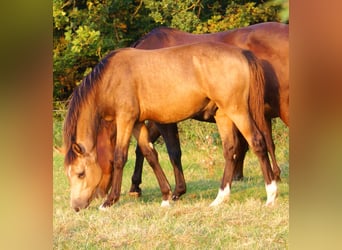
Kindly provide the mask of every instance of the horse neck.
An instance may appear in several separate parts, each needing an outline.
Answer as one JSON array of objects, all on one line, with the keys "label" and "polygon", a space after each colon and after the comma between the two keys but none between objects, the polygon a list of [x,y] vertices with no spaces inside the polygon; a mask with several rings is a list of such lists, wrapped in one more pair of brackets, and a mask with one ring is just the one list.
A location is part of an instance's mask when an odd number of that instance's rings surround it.
[{"label": "horse neck", "polygon": [[[79,114],[77,126],[76,131],[76,142],[81,144],[85,147],[86,151],[87,152],[88,152],[92,151],[95,145],[96,141],[96,133],[98,125],[98,116],[96,110],[96,105],[87,105],[87,107],[82,109]],[[88,102],[91,103],[95,104],[95,102]]]}]

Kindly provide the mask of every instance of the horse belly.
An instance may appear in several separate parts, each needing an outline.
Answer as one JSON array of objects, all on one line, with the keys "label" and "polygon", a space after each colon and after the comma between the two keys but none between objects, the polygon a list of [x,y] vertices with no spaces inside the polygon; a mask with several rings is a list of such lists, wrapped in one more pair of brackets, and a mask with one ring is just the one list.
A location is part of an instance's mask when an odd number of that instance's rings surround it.
[{"label": "horse belly", "polygon": [[205,96],[193,94],[187,95],[182,94],[178,95],[173,93],[172,95],[165,95],[161,97],[155,96],[149,99],[151,101],[147,102],[145,101],[141,108],[140,121],[148,120],[152,120],[161,123],[169,123],[178,122],[189,118],[200,112],[204,108],[205,108],[209,101]]}]

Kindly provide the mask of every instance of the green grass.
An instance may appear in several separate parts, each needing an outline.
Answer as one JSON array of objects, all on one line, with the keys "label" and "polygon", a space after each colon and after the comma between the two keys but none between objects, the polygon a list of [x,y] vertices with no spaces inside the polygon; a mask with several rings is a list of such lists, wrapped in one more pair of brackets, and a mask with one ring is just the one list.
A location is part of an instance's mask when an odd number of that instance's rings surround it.
[{"label": "green grass", "polygon": [[[54,175],[53,194],[53,237],[54,249],[111,249],[115,248],[126,249],[288,249],[289,223],[289,170],[288,129],[277,119],[273,125],[277,159],[282,171],[282,182],[278,184],[279,194],[275,206],[270,208],[264,206],[266,199],[265,187],[259,164],[256,158],[252,153],[248,152],[245,161],[244,175],[245,179],[239,182],[233,182],[230,200],[214,208],[208,206],[216,197],[223,171],[224,162],[220,143],[215,124],[200,123],[195,121],[187,121],[180,124],[180,136],[183,154],[182,159],[185,177],[187,182],[187,193],[177,202],[173,202],[170,208],[160,208],[161,195],[157,181],[151,168],[145,163],[143,172],[142,197],[134,198],[128,195],[135,159],[134,150],[134,142],[130,148],[128,161],[125,167],[122,188],[122,193],[119,202],[106,211],[97,210],[104,200],[94,200],[87,209],[76,213],[69,207],[69,184],[63,168],[63,155],[57,152],[54,153],[53,170]],[[156,145],[161,164],[173,189],[174,185],[173,171],[163,144],[160,140]]]}]

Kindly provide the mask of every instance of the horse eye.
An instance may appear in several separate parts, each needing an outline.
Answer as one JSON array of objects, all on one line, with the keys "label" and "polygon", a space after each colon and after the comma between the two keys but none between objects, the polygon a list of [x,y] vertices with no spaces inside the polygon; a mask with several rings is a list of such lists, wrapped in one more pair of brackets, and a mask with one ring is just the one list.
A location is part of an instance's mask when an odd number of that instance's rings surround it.
[{"label": "horse eye", "polygon": [[85,171],[82,172],[78,174],[78,178],[83,179],[85,176]]}]

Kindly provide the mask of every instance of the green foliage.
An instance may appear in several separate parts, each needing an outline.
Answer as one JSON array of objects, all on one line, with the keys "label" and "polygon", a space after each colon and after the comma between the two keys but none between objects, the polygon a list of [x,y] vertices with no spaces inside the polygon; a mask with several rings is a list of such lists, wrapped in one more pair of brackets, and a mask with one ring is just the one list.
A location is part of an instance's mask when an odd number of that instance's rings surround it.
[{"label": "green foliage", "polygon": [[[53,58],[54,62],[54,100],[65,100],[71,93],[73,89],[91,69],[105,54],[114,49],[127,46],[137,39],[139,34],[136,31],[144,32],[150,30],[150,25],[142,26],[152,20],[144,15],[144,9],[139,5],[141,1],[132,1],[112,0],[102,1],[98,0],[90,1],[69,1],[65,3],[61,0],[54,0],[53,4],[54,44]],[[131,34],[127,35],[130,30]]]},{"label": "green foliage", "polygon": [[201,7],[200,1],[188,0],[181,1],[163,0],[159,1],[151,0],[145,0],[146,8],[152,12],[149,14],[155,22],[161,25],[166,26],[177,28],[189,32],[191,32],[200,22],[199,16],[197,14]]},{"label": "green foliage", "polygon": [[278,15],[280,19],[281,22],[288,23],[289,19],[289,1],[287,0],[271,0],[265,3],[265,5],[266,7],[271,6],[277,6],[278,11]]},{"label": "green foliage", "polygon": [[246,0],[229,1],[207,0],[185,0],[181,1],[167,0],[53,0],[53,39],[54,43],[53,54],[54,65],[53,63],[54,100],[66,100],[70,95],[73,89],[98,62],[101,58],[111,50],[123,47],[127,47],[155,27],[163,25],[180,29],[189,32],[200,33],[215,32],[249,25],[260,22],[271,21],[288,21],[288,0],[244,1]]},{"label": "green foliage", "polygon": [[257,23],[271,21],[279,21],[279,17],[277,15],[277,8],[273,6],[266,7],[260,4],[258,5],[254,2],[248,2],[244,4],[240,4],[233,2],[230,3],[223,14],[218,13],[214,15],[209,19],[205,22],[204,22],[196,28],[196,33],[217,32],[236,28],[248,26],[252,24]]},{"label": "green foliage", "polygon": [[55,101],[53,104],[53,146],[56,148],[61,148],[63,143],[62,133],[63,131],[63,124],[66,113],[67,106],[67,102],[65,101]]}]

